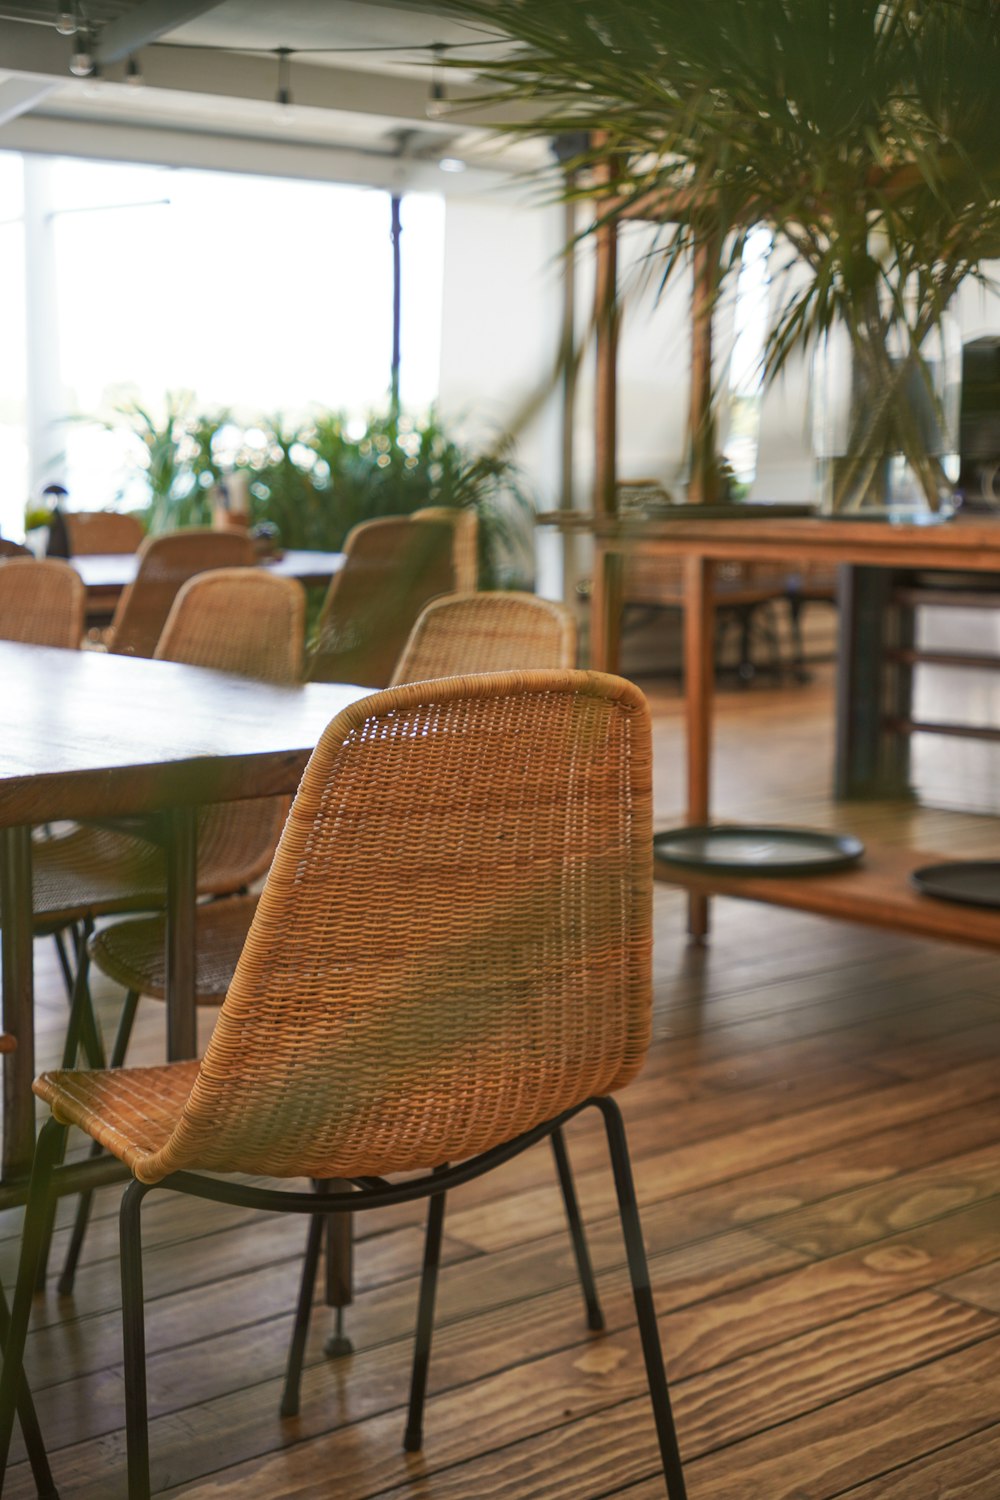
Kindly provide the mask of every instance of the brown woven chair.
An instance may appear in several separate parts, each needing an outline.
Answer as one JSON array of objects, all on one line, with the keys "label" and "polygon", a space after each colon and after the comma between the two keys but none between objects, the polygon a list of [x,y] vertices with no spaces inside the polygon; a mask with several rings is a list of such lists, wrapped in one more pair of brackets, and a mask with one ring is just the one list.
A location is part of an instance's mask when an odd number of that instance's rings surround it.
[{"label": "brown woven chair", "polygon": [[153,656],[175,598],[182,584],[198,573],[230,566],[253,566],[255,559],[253,544],[247,535],[194,528],[145,539],[139,549],[137,578],[122,593],[106,637],[107,648],[114,653],[146,657]]},{"label": "brown woven chair", "polygon": [[85,592],[82,580],[69,564],[55,559],[39,560],[29,557],[12,556],[0,561],[0,639],[37,645],[77,649],[83,635]]},{"label": "brown woven chair", "polygon": [[477,513],[469,507],[427,506],[412,512],[412,519],[449,523],[453,530],[453,558],[456,592],[473,592],[477,589],[479,572],[478,550],[479,526]]},{"label": "brown woven chair", "polygon": [[576,626],[571,612],[564,606],[527,593],[511,592],[456,593],[435,600],[425,607],[413,628],[393,675],[393,685],[462,674],[531,669],[572,669],[576,663]]},{"label": "brown woven chair", "polygon": [[[356,702],[331,723],[309,763],[204,1061],[150,1068],[45,1074],[34,1087],[53,1112],[37,1147],[0,1398],[0,1458],[6,1459],[42,1227],[50,1207],[51,1171],[70,1125],[78,1125],[132,1169],[121,1212],[126,1411],[130,1500],[149,1496],[140,1218],[142,1201],[153,1185],[242,1205],[312,1216],[282,1411],[294,1413],[324,1214],[430,1199],[405,1447],[419,1448],[446,1193],[550,1135],[560,1154],[562,1125],[588,1105],[600,1109],[607,1130],[637,1314],[670,1497],[682,1500],[684,1489],[621,1115],[609,1095],[634,1077],[646,1055],[651,1017],[651,740],[648,707],[633,684],[595,673],[525,673],[457,678],[394,689]],[[246,1173],[353,1183],[352,1191],[284,1192],[204,1173]],[[590,1270],[577,1218],[574,1237],[581,1270]],[[584,1275],[589,1311],[599,1315],[592,1276]]]},{"label": "brown woven chair", "polygon": [[[194,576],[179,591],[156,651],[156,657],[275,682],[297,683],[302,673],[305,601],[302,585],[257,568],[226,568]],[[111,1068],[123,1064],[140,995],[165,998],[165,916],[160,913],[145,919],[112,924],[95,935],[79,956],[67,1048],[71,1056],[78,1037],[92,1039],[95,1031],[88,982],[89,959],[124,985],[127,992],[110,1058]],[[267,870],[287,815],[288,799],[280,797],[214,805],[201,813],[198,822],[198,887],[200,894],[227,895],[242,890]],[[201,1004],[221,1002],[249,925],[254,902],[235,899],[210,903],[196,908],[197,999]],[[113,831],[82,829],[76,841],[86,852],[118,842],[126,857],[139,842],[140,864],[156,893],[144,902],[144,910],[163,906],[162,857],[159,850]],[[71,1293],[92,1202],[90,1194],[82,1194],[59,1283],[62,1296]],[[119,911],[141,909],[132,898],[133,879],[120,893]],[[100,914],[107,914],[110,891],[104,891]]]},{"label": "brown woven chair", "polygon": [[[35,1482],[37,1494],[45,1500],[58,1500],[58,1494],[50,1468],[27,1380],[22,1377],[16,1398],[17,1415],[21,1426],[25,1448]],[[0,1344],[6,1344],[10,1328],[9,1310],[2,1286],[0,1286]],[[0,1032],[0,1055],[16,1050],[16,1039],[8,1034]]]},{"label": "brown woven chair", "polygon": [[356,683],[381,688],[391,680],[399,656],[421,609],[434,597],[455,591],[455,533],[451,522],[415,519],[404,516],[378,519],[355,527],[346,539],[344,565],[332,579],[319,619],[308,667],[309,680]]},{"label": "brown woven chair", "polygon": [[28,547],[4,538],[0,538],[0,559],[15,557],[32,558],[34,555]]},{"label": "brown woven chair", "polygon": [[71,556],[110,554],[134,554],[143,543],[145,535],[143,527],[136,517],[126,513],[107,510],[93,511],[63,512]]}]

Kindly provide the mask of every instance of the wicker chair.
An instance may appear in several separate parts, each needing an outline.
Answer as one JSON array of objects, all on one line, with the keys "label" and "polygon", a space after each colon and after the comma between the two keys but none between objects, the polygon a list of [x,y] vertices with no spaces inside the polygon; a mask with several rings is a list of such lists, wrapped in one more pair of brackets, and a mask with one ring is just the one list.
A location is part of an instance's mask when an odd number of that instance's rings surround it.
[{"label": "wicker chair", "polygon": [[80,645],[84,626],[85,591],[81,578],[69,564],[56,560],[36,560],[30,557],[11,556],[0,562],[0,639],[45,646],[76,649]]},{"label": "wicker chair", "polygon": [[[226,568],[194,576],[179,591],[156,651],[156,657],[275,682],[297,683],[302,673],[305,600],[300,584],[256,568]],[[144,919],[113,924],[98,932],[80,953],[67,1047],[71,1055],[78,1039],[92,1038],[96,1029],[89,996],[88,965],[91,958],[127,989],[110,1060],[111,1068],[124,1061],[140,995],[165,997],[165,917],[160,913]],[[215,805],[203,811],[198,820],[198,887],[200,894],[230,895],[243,889],[267,870],[287,815],[288,799],[281,797]],[[250,923],[254,901],[236,898],[196,908],[197,997],[200,1003],[220,1003]],[[58,1286],[62,1296],[71,1293],[91,1207],[91,1196],[83,1193]],[[158,849],[140,844],[140,857],[157,894],[143,903],[146,910],[163,905],[162,857]],[[138,842],[127,835],[83,828],[77,842],[104,848],[116,839],[126,856]],[[144,909],[131,900],[118,910]],[[101,915],[108,912],[106,891]],[[132,891],[122,890],[123,903]]]},{"label": "wicker chair", "polygon": [[[51,1205],[52,1166],[76,1124],[132,1169],[121,1212],[128,1490],[131,1500],[149,1496],[140,1218],[142,1201],[154,1185],[239,1205],[304,1213],[311,1219],[282,1411],[294,1414],[324,1215],[430,1198],[405,1448],[420,1447],[445,1194],[549,1135],[560,1154],[562,1125],[589,1105],[600,1109],[607,1132],[658,1436],[671,1500],[682,1500],[684,1489],[623,1126],[611,1094],[636,1076],[648,1046],[651,1012],[651,740],[648,707],[633,684],[596,673],[538,673],[473,676],[394,689],[356,702],[329,725],[308,765],[204,1061],[137,1069],[44,1074],[34,1087],[53,1112],[38,1140],[0,1396],[0,1458],[5,1463],[28,1322],[40,1233]],[[350,1191],[286,1192],[204,1173],[243,1173],[354,1184]],[[590,1271],[578,1218],[574,1238],[581,1268]],[[586,1274],[587,1309],[599,1315],[592,1275]]]},{"label": "wicker chair", "polygon": [[419,613],[432,598],[455,591],[455,532],[451,521],[421,520],[405,516],[379,519],[356,526],[346,539],[344,565],[332,579],[320,616],[308,666],[309,680],[349,682],[380,688],[389,683],[402,650]]},{"label": "wicker chair", "polygon": [[[58,1494],[50,1468],[27,1380],[21,1379],[16,1397],[16,1408],[26,1451],[35,1482],[37,1494],[45,1500],[58,1500]],[[6,1344],[9,1332],[9,1310],[4,1292],[0,1285],[0,1344]],[[16,1039],[8,1034],[0,1032],[0,1054],[10,1053],[16,1049]]]},{"label": "wicker chair", "polygon": [[449,523],[453,530],[453,556],[455,580],[455,590],[462,593],[475,591],[478,585],[479,569],[478,550],[479,528],[478,516],[475,511],[467,507],[429,506],[412,512],[412,519]]},{"label": "wicker chair", "polygon": [[393,675],[392,686],[445,676],[511,670],[548,669],[572,669],[576,663],[576,626],[571,612],[564,606],[527,593],[509,592],[456,593],[435,600],[425,607],[413,628]]},{"label": "wicker chair", "polygon": [[153,656],[176,595],[184,582],[200,572],[234,566],[251,567],[255,561],[254,545],[247,535],[194,528],[146,539],[139,548],[137,577],[122,593],[106,637],[107,648],[114,653],[146,657]]},{"label": "wicker chair", "polygon": [[63,513],[71,556],[106,554],[134,554],[142,544],[145,534],[141,524],[133,515],[107,510]]},{"label": "wicker chair", "polygon": [[30,558],[35,556],[28,547],[22,544],[0,537],[0,559],[13,558],[13,557]]}]

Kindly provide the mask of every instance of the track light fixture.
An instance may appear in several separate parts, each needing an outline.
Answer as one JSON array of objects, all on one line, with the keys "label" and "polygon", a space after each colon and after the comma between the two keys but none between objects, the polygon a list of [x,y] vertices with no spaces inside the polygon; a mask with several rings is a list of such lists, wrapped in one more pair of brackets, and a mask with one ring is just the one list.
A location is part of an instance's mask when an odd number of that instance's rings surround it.
[{"label": "track light fixture", "polygon": [[445,44],[435,43],[431,48],[434,60],[432,67],[429,95],[425,110],[426,116],[430,119],[439,119],[447,114],[448,108],[444,85],[437,69],[446,50]]},{"label": "track light fixture", "polygon": [[64,2],[56,5],[56,30],[60,35],[67,36],[75,35],[78,25],[76,0],[64,0]]},{"label": "track light fixture", "polygon": [[76,30],[73,54],[70,61],[70,70],[74,76],[83,78],[91,76],[94,71],[94,60],[92,52],[89,31],[85,26]]}]

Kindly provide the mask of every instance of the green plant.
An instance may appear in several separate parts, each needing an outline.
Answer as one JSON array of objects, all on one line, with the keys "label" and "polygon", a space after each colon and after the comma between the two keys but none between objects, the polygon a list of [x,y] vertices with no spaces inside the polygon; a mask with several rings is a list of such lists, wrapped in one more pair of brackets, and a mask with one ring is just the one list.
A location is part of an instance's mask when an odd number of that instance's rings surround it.
[{"label": "green plant", "polygon": [[239,429],[228,413],[198,414],[190,397],[167,397],[165,418],[157,422],[146,408],[134,403],[119,410],[122,419],[143,444],[139,463],[151,495],[146,521],[151,531],[211,522],[211,487],[233,467],[249,475],[252,519],[276,523],[284,547],[339,551],[353,525],[382,516],[408,513],[427,505],[471,507],[479,518],[481,584],[486,587],[524,583],[533,509],[507,443],[487,453],[472,453],[451,437],[433,412],[422,420],[396,411],[372,415],[360,426],[341,413],[321,410],[299,425],[275,415]]},{"label": "green plant", "polygon": [[528,122],[509,127],[541,135],[586,131],[592,144],[577,159],[573,193],[654,211],[666,221],[660,245],[662,276],[672,276],[694,251],[718,257],[722,276],[735,264],[750,228],[766,223],[775,235],[777,260],[799,266],[774,309],[763,360],[767,380],[838,325],[847,329],[868,396],[858,407],[854,455],[861,465],[889,439],[914,463],[930,503],[935,505],[941,478],[904,395],[915,383],[931,387],[923,354],[959,284],[1000,253],[1000,115],[995,83],[1000,73],[1000,8],[995,0],[752,0],[549,0],[537,7],[518,0],[446,0],[448,12],[478,19],[521,45],[477,58],[476,68],[502,98],[529,101]]}]

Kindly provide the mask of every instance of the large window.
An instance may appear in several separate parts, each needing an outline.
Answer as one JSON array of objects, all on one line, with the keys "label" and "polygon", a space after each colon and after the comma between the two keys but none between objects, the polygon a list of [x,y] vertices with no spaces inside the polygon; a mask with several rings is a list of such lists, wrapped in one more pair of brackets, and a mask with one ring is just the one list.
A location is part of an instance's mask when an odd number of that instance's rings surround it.
[{"label": "large window", "polygon": [[0,152],[0,476],[0,534],[10,536],[19,534],[29,482],[27,427],[27,367],[26,363],[24,277],[25,267],[22,176],[20,157],[12,153]]},{"label": "large window", "polygon": [[[93,508],[114,503],[117,495],[138,504],[143,496],[129,480],[128,440],[105,427],[122,404],[137,402],[161,419],[169,396],[191,393],[193,411],[232,411],[241,422],[262,415],[294,422],[318,406],[360,414],[386,405],[392,345],[392,268],[389,195],[373,189],[198,171],[60,159],[27,166],[47,173],[47,233],[51,234],[52,295],[58,362],[50,416],[60,431],[35,475],[65,481],[75,508]],[[402,401],[419,411],[434,401],[438,388],[444,207],[437,196],[411,195],[403,199]]]}]

